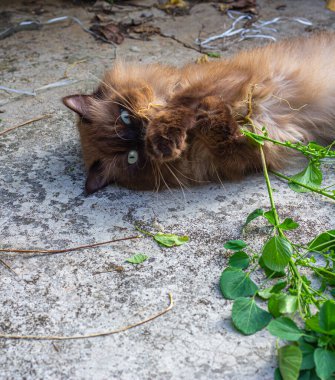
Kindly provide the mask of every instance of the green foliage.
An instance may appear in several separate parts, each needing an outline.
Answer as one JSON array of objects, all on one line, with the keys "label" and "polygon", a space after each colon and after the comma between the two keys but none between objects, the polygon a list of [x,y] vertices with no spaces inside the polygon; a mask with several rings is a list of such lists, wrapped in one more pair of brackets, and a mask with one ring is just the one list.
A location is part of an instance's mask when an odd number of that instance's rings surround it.
[{"label": "green foliage", "polygon": [[288,345],[287,346],[281,347],[278,351],[279,368],[281,375],[284,380],[297,380],[302,362],[302,353],[298,346]]},{"label": "green foliage", "polygon": [[[317,188],[321,185],[323,177],[320,169],[319,164],[311,160],[306,168],[301,172],[291,177],[291,179],[300,183],[301,184],[309,186],[313,188]],[[311,190],[291,182],[288,186],[293,190],[300,193],[305,192],[311,191]]]},{"label": "green foliage", "polygon": [[297,310],[298,306],[298,300],[296,296],[289,295],[281,293],[279,294],[274,294],[269,298],[268,305],[269,312],[275,317],[279,317],[280,315],[287,314],[291,314],[295,312]]},{"label": "green foliage", "polygon": [[[279,173],[274,173],[288,182],[290,188],[301,193],[311,191],[335,200],[335,191],[328,188],[321,188],[323,178],[322,165],[325,159],[335,159],[334,143],[326,148],[312,142],[305,145],[301,143],[281,142],[270,138],[264,127],[261,133],[257,133],[250,117],[247,117],[247,125],[253,127],[253,133],[248,129],[242,129],[242,133],[258,148],[263,159],[263,169],[271,207],[268,211],[258,208],[248,215],[243,228],[257,218],[262,217],[273,227],[271,235],[260,250],[256,252],[242,240],[236,240],[225,243],[225,248],[236,251],[229,259],[229,267],[222,272],[220,286],[224,298],[235,299],[232,311],[232,320],[235,327],[245,335],[252,334],[266,327],[271,334],[287,343],[278,349],[279,366],[274,375],[275,380],[329,380],[335,376],[335,301],[329,297],[335,297],[335,230],[325,231],[314,238],[305,246],[292,242],[286,235],[286,231],[296,230],[300,225],[289,217],[281,222],[274,200],[272,188],[263,153],[264,142],[271,143],[295,150],[303,154],[309,161],[305,169],[291,178]],[[258,286],[250,278],[254,271],[262,271],[266,279]],[[269,312],[257,306],[257,296],[266,301]],[[299,328],[295,321],[299,315],[301,324]],[[311,275],[315,275],[319,282],[312,280]],[[321,256],[321,260],[316,260],[316,256]],[[276,282],[277,277],[285,277]]]},{"label": "green foliage", "polygon": [[314,360],[317,374],[321,380],[326,380],[330,378],[335,371],[335,352],[333,351],[328,350],[320,348],[317,348],[314,352]]},{"label": "green foliage", "polygon": [[240,297],[253,296],[257,292],[258,288],[256,284],[250,279],[249,274],[245,273],[241,269],[232,267],[228,267],[222,272],[220,280],[220,288],[222,293],[225,298],[230,299],[235,299]]},{"label": "green foliage", "polygon": [[245,248],[247,245],[244,241],[240,240],[230,240],[224,244],[224,248],[235,251],[238,251]]},{"label": "green foliage", "polygon": [[190,237],[186,236],[179,236],[174,234],[157,232],[153,237],[156,242],[160,245],[166,247],[173,247],[182,245],[188,242]]},{"label": "green foliage", "polygon": [[303,335],[303,331],[300,330],[292,319],[285,317],[280,317],[276,319],[271,321],[267,328],[270,333],[275,336],[284,340],[294,341],[298,341]]},{"label": "green foliage", "polygon": [[261,330],[268,325],[272,317],[269,313],[262,309],[258,306],[253,298],[248,298],[242,297],[235,300],[233,305],[232,312],[232,320],[235,327],[241,332],[246,335],[250,335],[255,333]]},{"label": "green foliage", "polygon": [[278,227],[282,230],[293,230],[299,227],[299,224],[292,219],[290,218],[286,218],[283,223],[281,223]]},{"label": "green foliage", "polygon": [[221,54],[216,52],[207,52],[206,55],[212,58],[220,58],[221,56]]},{"label": "green foliage", "polygon": [[258,291],[257,294],[258,295],[262,298],[264,299],[268,299],[272,297],[272,295],[280,292],[286,287],[287,283],[287,281],[280,280],[274,285],[270,287]]},{"label": "green foliage", "polygon": [[127,262],[133,264],[138,264],[142,263],[148,259],[149,257],[147,255],[143,254],[136,254],[131,257],[125,260]]},{"label": "green foliage", "polygon": [[332,334],[332,335],[335,334],[335,302],[329,300],[324,303],[320,309],[319,316],[319,326],[324,330]]},{"label": "green foliage", "polygon": [[248,255],[244,252],[243,251],[239,251],[235,253],[229,258],[229,265],[232,267],[243,269],[246,269],[249,265],[250,260]]},{"label": "green foliage", "polygon": [[262,258],[265,266],[271,270],[278,272],[284,271],[290,260],[290,258],[293,252],[293,249],[290,243],[285,238],[277,236],[273,236],[263,247]]},{"label": "green foliage", "polygon": [[264,210],[260,209],[256,209],[248,215],[245,223],[244,226],[245,227],[251,222],[255,219],[259,217],[264,215]]},{"label": "green foliage", "polygon": [[309,251],[313,251],[322,252],[330,250],[335,250],[335,230],[329,230],[319,235],[311,241],[308,245],[308,247]]}]

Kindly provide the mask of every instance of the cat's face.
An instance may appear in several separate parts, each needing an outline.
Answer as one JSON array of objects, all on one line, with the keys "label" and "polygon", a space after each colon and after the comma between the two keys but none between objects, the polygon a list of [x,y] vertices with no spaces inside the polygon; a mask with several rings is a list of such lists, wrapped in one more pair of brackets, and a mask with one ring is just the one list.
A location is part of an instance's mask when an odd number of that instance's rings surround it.
[{"label": "cat's face", "polygon": [[150,88],[134,88],[112,94],[106,87],[102,86],[92,95],[78,95],[68,96],[63,99],[64,104],[79,115],[78,127],[80,134],[84,159],[88,172],[86,184],[86,191],[90,194],[111,183],[116,183],[129,188],[140,189],[154,189],[159,187],[155,173],[157,169],[154,163],[146,153],[144,140],[149,114],[154,111],[147,109],[150,103],[151,93]]},{"label": "cat's face", "polygon": [[[114,183],[133,189],[144,190],[158,190],[165,186],[175,186],[173,177],[166,175],[167,168],[153,159],[146,153],[145,140],[146,129],[149,122],[164,104],[166,95],[177,80],[173,69],[166,67],[166,72],[157,70],[156,66],[138,66],[131,67],[116,65],[114,69],[106,74],[99,87],[92,95],[74,95],[63,98],[64,104],[79,115],[78,124],[84,160],[88,173],[86,184],[86,192],[90,194],[109,184]],[[151,85],[150,81],[153,81],[155,85]],[[158,82],[161,87],[156,87]]]}]

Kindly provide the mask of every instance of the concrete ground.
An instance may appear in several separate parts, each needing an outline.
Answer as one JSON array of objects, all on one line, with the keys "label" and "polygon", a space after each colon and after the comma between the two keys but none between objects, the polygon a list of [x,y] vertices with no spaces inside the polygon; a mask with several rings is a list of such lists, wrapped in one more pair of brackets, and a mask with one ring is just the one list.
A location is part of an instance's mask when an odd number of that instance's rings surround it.
[{"label": "concrete ground", "polygon": [[[15,273],[0,265],[0,332],[9,334],[62,335],[85,334],[119,327],[134,323],[167,307],[169,291],[173,294],[175,306],[170,312],[142,326],[111,336],[64,342],[9,340],[0,340],[0,379],[271,379],[276,366],[275,341],[266,331],[245,338],[233,329],[230,317],[232,303],[222,298],[218,286],[219,275],[227,263],[227,255],[223,248],[224,241],[241,237],[241,227],[248,213],[258,207],[269,208],[264,180],[259,174],[236,183],[214,184],[187,190],[164,191],[158,194],[131,191],[111,186],[89,197],[83,196],[84,173],[77,133],[74,126],[75,117],[60,102],[62,96],[91,90],[105,69],[113,65],[114,49],[109,45],[97,41],[74,23],[67,22],[30,31],[20,32],[0,41],[0,84],[11,88],[31,90],[61,80],[66,70],[69,79],[77,81],[64,87],[42,90],[35,96],[21,95],[0,91],[0,131],[40,115],[51,114],[49,119],[42,120],[0,136],[0,234],[2,247],[41,248],[63,248],[135,235],[134,223],[144,223],[148,228],[189,235],[191,242],[179,248],[163,249],[147,237],[88,250],[54,255],[29,257],[13,254],[1,255],[2,259]],[[153,13],[155,25],[166,35],[174,34],[183,44],[167,37],[153,36],[148,42],[128,38],[116,49],[116,55],[126,60],[180,64],[196,60],[201,54],[183,45],[192,44],[200,32],[203,37],[223,32],[232,22],[209,3],[195,4],[189,15],[174,17],[149,6],[155,1],[141,1],[142,9],[132,6],[118,8],[114,17],[119,20]],[[279,180],[273,179],[277,204],[283,217],[291,216],[302,225],[295,234],[299,241],[307,242],[313,234],[335,227],[334,205],[320,197],[293,193]],[[313,22],[313,28],[289,22],[278,24],[277,38],[309,33],[313,29],[335,29],[335,14],[324,9],[324,1],[258,0],[261,19],[270,19],[278,16],[305,17]],[[88,6],[75,6],[69,1],[28,1],[2,0],[0,7],[0,31],[8,24],[32,18],[43,20],[65,15],[75,15],[87,25],[94,14],[87,11]],[[222,45],[222,56],[259,44],[260,40],[237,41],[225,40]],[[261,222],[256,222],[243,237],[259,246],[266,236],[267,231]],[[151,257],[139,267],[125,263],[125,259],[140,252]]]}]

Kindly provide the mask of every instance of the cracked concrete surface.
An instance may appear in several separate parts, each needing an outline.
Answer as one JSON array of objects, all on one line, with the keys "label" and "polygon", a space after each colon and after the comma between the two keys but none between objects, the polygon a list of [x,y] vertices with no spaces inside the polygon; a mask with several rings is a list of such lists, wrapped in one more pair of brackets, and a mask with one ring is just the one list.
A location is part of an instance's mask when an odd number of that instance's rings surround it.
[{"label": "cracked concrete surface", "polygon": [[[12,254],[0,255],[16,274],[0,266],[0,331],[6,333],[65,335],[91,333],[134,323],[168,306],[167,292],[172,292],[176,306],[167,314],[145,325],[113,336],[65,342],[0,340],[0,379],[271,379],[276,365],[274,339],[265,331],[246,338],[233,329],[230,318],[231,302],[223,299],[218,288],[219,277],[228,260],[222,244],[227,240],[240,237],[242,224],[249,212],[259,207],[269,208],[265,185],[261,175],[250,176],[243,181],[209,185],[186,190],[165,191],[158,194],[131,191],[111,186],[88,198],[83,195],[84,171],[73,115],[60,102],[61,96],[91,90],[105,69],[113,64],[114,53],[111,46],[98,42],[75,24],[64,23],[46,27],[36,31],[21,32],[1,41],[1,84],[10,88],[33,89],[60,80],[68,68],[69,78],[77,80],[74,84],[41,92],[35,97],[14,95],[0,90],[1,130],[42,114],[51,114],[51,118],[24,127],[0,137],[1,247],[63,248],[137,234],[133,224],[139,222],[171,232],[190,235],[190,243],[178,248],[162,249],[148,238],[126,241],[90,250],[48,256],[28,257]],[[300,223],[300,230],[290,233],[305,243],[315,233],[335,227],[334,205],[320,197],[293,193],[279,180],[273,178],[276,200],[283,217],[290,216]],[[231,21],[208,3],[194,5],[189,16],[171,17],[158,10],[129,7],[114,16],[118,19],[135,16],[142,12],[154,12],[154,22],[165,34],[174,33],[182,41],[191,45],[201,29],[203,37],[225,30]],[[168,38],[153,36],[150,41],[127,39],[117,48],[116,55],[126,60],[180,64],[195,60],[200,54]],[[10,21],[14,23],[32,17],[32,11],[42,3],[45,12],[37,17],[42,20],[65,15],[75,15],[87,25],[93,14],[69,1],[5,1],[0,4],[0,30]],[[271,1],[260,0],[260,16],[265,19],[283,15],[305,17],[313,21],[313,28],[335,29],[335,15],[325,9],[322,0],[297,1],[279,0]],[[245,239],[259,246],[266,237],[267,230],[261,222],[256,222],[245,234]],[[277,38],[309,33],[303,25],[282,23],[278,27]],[[222,56],[259,44],[259,39],[232,44],[228,41],[224,42]],[[123,262],[126,258],[141,251],[151,258],[138,267]],[[123,265],[124,271],[116,271],[114,265]],[[142,1],[141,5],[150,5],[154,1]],[[286,8],[280,11],[275,8],[284,4]],[[82,61],[74,67],[73,62]]]}]

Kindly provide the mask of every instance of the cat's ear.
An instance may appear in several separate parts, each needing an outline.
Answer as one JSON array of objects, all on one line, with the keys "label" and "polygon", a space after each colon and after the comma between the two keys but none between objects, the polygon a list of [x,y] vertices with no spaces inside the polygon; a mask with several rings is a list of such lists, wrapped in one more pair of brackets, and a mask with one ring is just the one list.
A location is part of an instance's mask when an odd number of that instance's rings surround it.
[{"label": "cat's ear", "polygon": [[87,195],[93,194],[93,193],[106,186],[107,186],[108,182],[105,177],[104,177],[102,172],[103,170],[102,164],[100,160],[93,162],[88,172],[88,174],[85,186],[85,190]]},{"label": "cat's ear", "polygon": [[77,95],[72,95],[64,97],[62,100],[65,106],[66,106],[70,109],[75,112],[80,116],[88,120],[90,119],[90,106],[92,103],[92,96],[90,95],[81,95],[75,94]]}]

